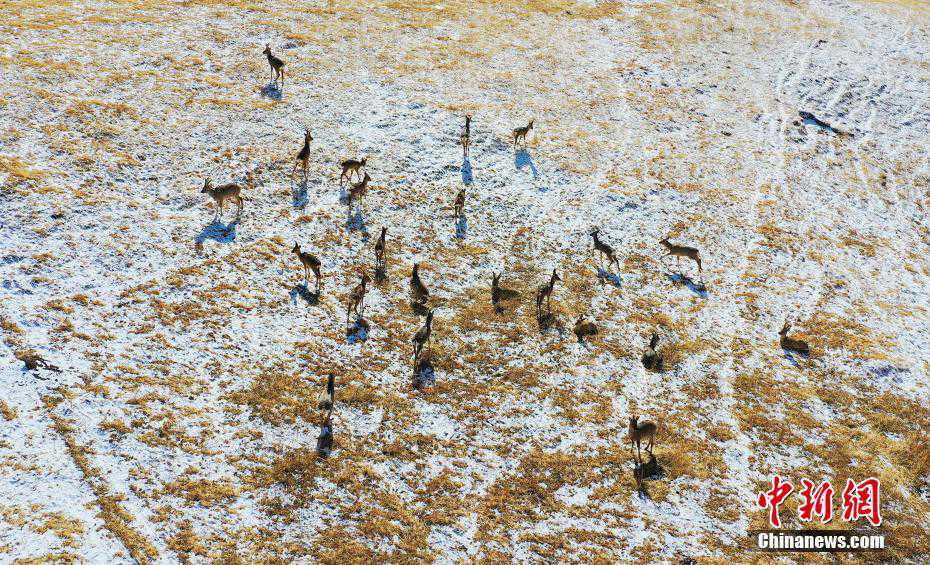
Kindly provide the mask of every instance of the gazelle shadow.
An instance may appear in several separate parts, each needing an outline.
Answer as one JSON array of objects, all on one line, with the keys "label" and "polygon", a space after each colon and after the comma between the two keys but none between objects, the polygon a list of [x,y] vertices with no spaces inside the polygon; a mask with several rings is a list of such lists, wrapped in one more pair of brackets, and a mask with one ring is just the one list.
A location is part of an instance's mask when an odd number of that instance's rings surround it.
[{"label": "gazelle shadow", "polygon": [[275,82],[270,82],[261,88],[261,96],[269,98],[276,101],[281,101],[283,94],[283,89]]},{"label": "gazelle shadow", "polygon": [[654,455],[649,452],[649,461],[645,463],[637,462],[635,453],[633,457],[634,461],[634,468],[632,471],[637,486],[637,490],[639,497],[646,500],[651,499],[646,484],[645,480],[657,480],[665,477],[664,469],[658,464]]},{"label": "gazelle shadow", "polygon": [[349,231],[359,231],[363,234],[365,239],[367,239],[369,235],[361,209],[354,210],[350,206],[346,223],[346,226]]},{"label": "gazelle shadow", "polygon": [[203,228],[200,234],[195,238],[195,242],[198,246],[202,245],[204,241],[211,239],[220,243],[227,243],[233,241],[236,236],[236,228],[241,220],[237,218],[225,225],[218,216],[209,224]]},{"label": "gazelle shadow", "polygon": [[790,351],[783,349],[784,358],[795,368],[800,368],[801,366],[797,358],[797,357],[801,357],[803,359],[808,359],[810,356]]},{"label": "gazelle shadow", "polygon": [[436,382],[436,375],[434,367],[432,363],[432,355],[430,351],[422,352],[419,358],[415,361],[413,374],[412,385],[415,389],[420,390],[434,386]]},{"label": "gazelle shadow", "polygon": [[516,169],[521,170],[528,166],[532,173],[534,178],[538,178],[538,171],[528,151],[524,148],[523,148],[516,151],[514,160]]},{"label": "gazelle shadow", "polygon": [[306,284],[298,284],[292,288],[289,294],[292,303],[295,304],[298,297],[304,301],[310,306],[314,306],[319,304],[320,293],[310,292]]},{"label": "gazelle shadow", "polygon": [[347,340],[349,344],[353,344],[366,341],[370,332],[370,323],[361,316],[357,316],[352,325],[347,328],[346,333]]},{"label": "gazelle shadow", "polygon": [[618,288],[621,288],[622,284],[621,280],[618,274],[614,274],[607,271],[599,267],[598,270],[598,277],[601,282],[609,281],[612,285]]},{"label": "gazelle shadow", "polygon": [[292,204],[294,208],[302,209],[308,204],[308,185],[307,178],[303,177],[301,181],[295,185],[292,195]]},{"label": "gazelle shadow", "polygon": [[388,280],[388,276],[387,271],[384,265],[380,265],[376,267],[374,274],[374,279],[376,283],[382,283]]},{"label": "gazelle shadow", "polygon": [[429,313],[429,308],[427,304],[422,304],[410,301],[410,305],[411,309],[416,315],[421,316],[425,316]]},{"label": "gazelle shadow", "polygon": [[706,287],[703,282],[695,282],[688,276],[681,273],[674,274],[672,273],[665,273],[666,278],[674,284],[680,284],[685,286],[699,297],[703,298],[707,298],[708,293]]},{"label": "gazelle shadow", "polygon": [[455,227],[455,237],[458,239],[464,239],[466,235],[467,229],[467,220],[464,214],[459,217]]},{"label": "gazelle shadow", "polygon": [[558,317],[550,311],[542,312],[537,314],[537,321],[540,333],[546,333],[549,329],[554,329],[558,332],[560,336],[564,336],[564,325]]},{"label": "gazelle shadow", "polygon": [[465,157],[461,166],[461,175],[463,184],[468,185],[472,184],[473,180],[472,166],[468,157]]}]

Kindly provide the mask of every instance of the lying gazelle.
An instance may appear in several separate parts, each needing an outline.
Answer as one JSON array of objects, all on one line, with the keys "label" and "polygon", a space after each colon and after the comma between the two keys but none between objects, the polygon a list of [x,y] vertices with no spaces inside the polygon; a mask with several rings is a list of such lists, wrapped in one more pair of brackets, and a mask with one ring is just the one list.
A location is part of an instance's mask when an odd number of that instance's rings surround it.
[{"label": "lying gazelle", "polygon": [[380,236],[376,243],[374,251],[375,253],[375,263],[377,272],[384,272],[386,264],[385,260],[386,244],[386,237],[387,227],[382,227]]},{"label": "lying gazelle", "polygon": [[284,62],[280,59],[272,54],[270,44],[267,44],[263,52],[266,56],[271,70],[272,81],[276,83],[279,78],[283,88],[284,76]]},{"label": "lying gazelle", "polygon": [[211,180],[205,179],[201,193],[209,194],[215,203],[216,211],[215,218],[221,218],[224,204],[228,199],[237,202],[237,218],[241,215],[243,204],[243,200],[241,196],[242,187],[238,184],[234,183],[213,187]]},{"label": "lying gazelle", "polygon": [[464,207],[465,203],[466,191],[464,186],[458,193],[454,202],[453,211],[453,218],[458,219],[464,217]]},{"label": "lying gazelle", "polygon": [[419,276],[419,263],[415,263],[413,267],[410,283],[410,292],[412,303],[421,307],[426,304],[429,297],[429,293]]},{"label": "lying gazelle", "polygon": [[635,444],[638,462],[642,462],[640,447],[643,441],[648,440],[645,450],[651,455],[655,436],[657,429],[656,424],[650,421],[638,422],[638,416],[633,416],[629,418],[628,436],[631,442],[631,452]]},{"label": "lying gazelle", "polygon": [[352,159],[345,160],[340,164],[342,171],[340,178],[340,186],[342,186],[343,182],[347,181],[351,182],[353,173],[360,177],[362,176],[360,170],[366,166],[367,157],[358,160]]},{"label": "lying gazelle", "polygon": [[529,131],[533,129],[534,124],[534,120],[530,120],[527,126],[516,128],[513,130],[514,146],[515,149],[518,143],[518,142],[522,140],[524,148],[526,145],[526,137]]},{"label": "lying gazelle", "polygon": [[321,392],[318,397],[318,408],[324,410],[331,410],[334,405],[334,400],[335,378],[334,374],[329,374],[325,391]]},{"label": "lying gazelle", "polygon": [[573,331],[576,336],[579,343],[583,343],[585,337],[589,337],[597,334],[598,330],[596,324],[591,321],[585,320],[584,315],[580,315],[575,323]]},{"label": "lying gazelle", "polygon": [[358,202],[361,208],[363,199],[367,195],[368,185],[371,179],[367,172],[366,172],[360,182],[351,184],[348,194],[348,202],[351,209],[353,203]]},{"label": "lying gazelle", "polygon": [[593,239],[594,249],[598,252],[599,260],[602,260],[606,256],[608,264],[608,268],[612,265],[616,265],[617,270],[620,270],[619,262],[612,247],[599,239],[599,228],[596,228],[589,233]]},{"label": "lying gazelle", "polygon": [[295,243],[292,252],[296,254],[303,267],[305,276],[305,286],[307,285],[309,277],[309,272],[312,270],[315,276],[317,293],[319,293],[321,281],[320,269],[321,263],[317,256],[308,252],[301,251],[299,244]]},{"label": "lying gazelle", "polygon": [[463,159],[467,159],[469,155],[470,141],[470,131],[471,115],[465,115],[465,124],[464,131],[460,137],[460,142],[462,146],[463,150]]},{"label": "lying gazelle", "polygon": [[541,310],[541,305],[544,299],[547,304],[547,310],[551,310],[551,296],[553,292],[556,281],[561,281],[561,279],[554,268],[548,283],[540,286],[538,289],[536,299],[536,304],[537,314],[539,314]]},{"label": "lying gazelle", "polygon": [[349,320],[352,312],[353,312],[360,317],[362,312],[364,312],[364,301],[367,291],[367,284],[370,280],[367,273],[363,273],[360,282],[351,292],[348,299],[347,316],[347,323]]},{"label": "lying gazelle", "polygon": [[804,356],[809,356],[810,352],[810,348],[807,342],[799,339],[789,338],[787,334],[791,327],[790,323],[786,320],[783,327],[779,333],[780,339],[780,346],[783,350],[800,354]]},{"label": "lying gazelle", "polygon": [[665,256],[674,256],[678,263],[679,271],[680,269],[680,258],[683,257],[691,259],[695,261],[697,265],[699,273],[700,275],[702,268],[700,254],[697,249],[690,247],[675,245],[670,243],[667,237],[659,242],[666,248],[667,252]]},{"label": "lying gazelle", "polygon": [[431,309],[427,314],[425,325],[419,329],[413,338],[414,348],[414,361],[417,360],[423,347],[429,340],[431,333],[431,325],[433,318],[433,312]]},{"label": "lying gazelle", "polygon": [[314,140],[309,129],[305,129],[304,144],[302,148],[297,155],[294,167],[292,171],[291,180],[296,172],[298,167],[302,165],[303,177],[306,181],[307,175],[310,151],[310,142]]}]

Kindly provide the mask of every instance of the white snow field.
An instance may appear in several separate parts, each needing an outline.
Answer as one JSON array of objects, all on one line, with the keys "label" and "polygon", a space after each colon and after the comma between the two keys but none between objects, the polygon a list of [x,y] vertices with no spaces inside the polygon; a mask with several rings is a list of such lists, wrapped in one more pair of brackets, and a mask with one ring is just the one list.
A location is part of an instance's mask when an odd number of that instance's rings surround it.
[{"label": "white snow field", "polygon": [[[930,560],[930,160],[930,4],[914,0],[407,1],[204,0],[144,1],[0,0],[0,562],[172,563],[177,562],[679,562]],[[750,554],[747,530],[769,525],[755,499],[774,475],[832,481],[838,496],[847,479],[879,478],[888,549],[881,554]],[[425,319],[409,305],[408,278],[417,261],[436,316],[429,346],[436,384],[414,389],[411,338]],[[346,301],[361,272],[374,273],[374,244],[387,225],[387,279],[368,285],[366,341],[347,337]],[[626,426],[632,414],[659,422],[654,453],[664,472],[638,492]],[[360,212],[341,201],[340,161],[365,156],[372,181]],[[335,450],[318,459],[315,445],[324,416],[316,401],[330,373],[336,374]],[[230,202],[217,222],[203,181],[248,183],[240,219]],[[321,258],[323,287],[318,300],[305,289],[294,243]],[[868,522],[801,523],[794,494],[781,509],[785,528],[869,529]],[[616,252],[621,267],[602,274],[588,234],[595,227]],[[534,293],[556,268],[549,328],[538,324]],[[812,350],[807,358],[782,351],[777,333],[787,319]],[[700,250],[703,267],[663,256],[665,238]],[[313,134],[306,182],[289,177],[306,128]],[[286,63],[283,88],[270,88],[265,43]],[[492,272],[502,272],[502,286],[516,293],[497,314],[490,302]],[[646,371],[640,358],[656,330],[664,371]],[[581,314],[598,324],[598,334],[579,345],[571,329]],[[459,137],[466,113],[473,115],[470,160],[463,162]],[[514,151],[511,131],[532,119],[526,150]],[[452,202],[466,186],[465,219],[452,219]]]}]

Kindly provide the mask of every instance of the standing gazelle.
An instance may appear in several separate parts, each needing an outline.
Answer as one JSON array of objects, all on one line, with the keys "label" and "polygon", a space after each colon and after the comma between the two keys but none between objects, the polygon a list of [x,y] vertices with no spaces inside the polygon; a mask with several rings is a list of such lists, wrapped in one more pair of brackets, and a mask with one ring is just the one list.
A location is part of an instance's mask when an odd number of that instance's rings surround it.
[{"label": "standing gazelle", "polygon": [[665,256],[675,256],[680,270],[680,258],[683,257],[691,259],[696,262],[699,274],[702,272],[702,268],[700,254],[697,249],[690,247],[676,245],[670,243],[667,237],[659,242],[666,248],[667,252]]},{"label": "standing gazelle", "polygon": [[638,422],[638,416],[633,416],[629,418],[628,434],[631,444],[631,452],[635,445],[637,452],[637,460],[641,463],[641,454],[640,450],[641,444],[644,440],[649,440],[645,448],[648,453],[652,454],[652,450],[657,429],[657,425],[650,421]]},{"label": "standing gazelle", "polygon": [[342,170],[340,178],[340,186],[342,186],[343,182],[347,181],[351,182],[353,173],[361,177],[361,169],[366,167],[367,156],[359,160],[353,159],[344,160],[340,165]]},{"label": "standing gazelle", "polygon": [[431,333],[431,325],[433,318],[433,313],[431,309],[427,314],[425,325],[419,329],[413,338],[414,348],[414,361],[416,361],[419,357],[423,347],[429,340]]},{"label": "standing gazelle", "polygon": [[460,142],[462,146],[463,150],[463,159],[467,159],[469,155],[470,143],[470,124],[472,119],[471,115],[465,115],[465,123],[464,130],[460,137]]},{"label": "standing gazelle", "polygon": [[464,217],[464,209],[466,193],[465,187],[463,187],[458,193],[454,202],[453,211],[453,218],[458,219]]},{"label": "standing gazelle", "polygon": [[527,126],[515,128],[513,131],[514,145],[515,149],[518,143],[521,139],[525,148],[526,146],[526,137],[529,131],[533,129],[534,124],[534,120],[530,120]]},{"label": "standing gazelle", "polygon": [[593,239],[594,248],[598,253],[601,260],[606,256],[608,263],[608,267],[615,264],[618,271],[620,270],[619,262],[612,247],[599,239],[599,228],[596,228],[589,233]]},{"label": "standing gazelle", "polygon": [[560,281],[562,280],[557,273],[554,268],[548,283],[540,286],[538,289],[536,299],[536,304],[537,314],[539,314],[541,310],[541,305],[544,299],[547,305],[547,310],[551,311],[550,302],[556,281]]},{"label": "standing gazelle", "polygon": [[240,185],[233,183],[222,185],[214,188],[210,179],[205,179],[201,193],[209,194],[215,203],[216,211],[216,218],[221,218],[224,204],[226,200],[231,200],[237,202],[237,218],[241,215],[243,204],[243,200],[240,194],[242,189]]},{"label": "standing gazelle", "polygon": [[419,263],[415,263],[413,267],[410,283],[410,291],[411,299],[413,304],[421,307],[425,305],[429,297],[429,293],[419,276]]},{"label": "standing gazelle", "polygon": [[500,304],[502,293],[499,282],[502,273],[492,273],[491,300],[494,311],[500,313],[502,310]]},{"label": "standing gazelle", "polygon": [[296,254],[303,267],[305,276],[305,285],[306,287],[309,277],[309,272],[312,270],[315,276],[317,293],[319,293],[321,281],[321,273],[320,275],[321,262],[317,256],[308,252],[301,251],[299,244],[295,243],[292,252]]},{"label": "standing gazelle", "polygon": [[354,311],[357,316],[361,316],[364,311],[364,301],[367,291],[367,284],[370,280],[367,273],[363,273],[360,282],[351,292],[349,296],[347,311],[347,324],[353,311]]},{"label": "standing gazelle", "polygon": [[362,180],[356,183],[352,183],[348,193],[348,202],[350,206],[350,210],[351,212],[351,207],[354,203],[358,203],[360,209],[363,205],[363,198],[367,195],[368,185],[371,179],[371,178],[366,171]]},{"label": "standing gazelle", "polygon": [[380,236],[376,243],[374,251],[375,253],[375,259],[376,271],[383,273],[385,270],[386,264],[385,260],[386,246],[386,237],[387,227],[382,227]]},{"label": "standing gazelle", "polygon": [[305,129],[304,144],[300,151],[297,154],[294,167],[292,171],[291,179],[293,180],[294,173],[296,173],[298,166],[302,166],[303,178],[306,181],[307,175],[310,151],[310,142],[314,140],[309,129]]},{"label": "standing gazelle", "polygon": [[280,59],[272,54],[270,44],[267,44],[263,52],[266,56],[271,70],[271,77],[273,82],[277,82],[280,78],[282,88],[284,81],[284,62]]}]

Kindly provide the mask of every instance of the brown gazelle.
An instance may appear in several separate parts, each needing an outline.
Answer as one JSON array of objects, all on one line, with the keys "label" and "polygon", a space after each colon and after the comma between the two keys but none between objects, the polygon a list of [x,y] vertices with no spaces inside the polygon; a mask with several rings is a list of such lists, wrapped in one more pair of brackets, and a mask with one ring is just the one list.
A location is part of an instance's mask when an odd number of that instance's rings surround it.
[{"label": "brown gazelle", "polygon": [[786,320],[783,327],[779,333],[780,339],[780,347],[786,351],[798,353],[805,356],[809,356],[810,352],[810,347],[805,341],[798,339],[790,338],[786,335],[791,328],[791,324]]},{"label": "brown gazelle", "polygon": [[366,166],[367,157],[359,160],[351,159],[345,160],[340,164],[342,171],[340,178],[340,187],[345,180],[351,182],[352,175],[355,174],[361,177],[361,173],[360,170]]},{"label": "brown gazelle", "polygon": [[596,324],[591,321],[586,320],[583,314],[577,319],[573,329],[574,333],[577,337],[578,343],[582,343],[586,337],[589,337],[597,334],[598,330]]},{"label": "brown gazelle", "polygon": [[304,144],[300,151],[298,152],[291,177],[293,179],[294,172],[296,173],[298,166],[302,166],[303,175],[303,179],[307,178],[308,167],[310,151],[310,142],[314,140],[309,129],[305,129]]},{"label": "brown gazelle", "polygon": [[280,78],[282,88],[284,81],[284,61],[273,55],[269,44],[267,44],[263,52],[266,56],[271,70],[272,81],[275,82]]},{"label": "brown gazelle", "polygon": [[594,249],[599,253],[599,259],[607,258],[608,268],[612,265],[615,265],[618,271],[620,270],[619,262],[612,247],[599,239],[599,228],[596,228],[589,233],[593,239]]},{"label": "brown gazelle", "polygon": [[316,282],[316,289],[319,294],[321,279],[320,269],[321,265],[320,261],[315,255],[308,252],[301,251],[300,246],[295,242],[292,252],[296,254],[303,267],[305,276],[305,287],[309,278],[309,272],[312,270],[315,276]]},{"label": "brown gazelle", "polygon": [[656,349],[659,339],[657,332],[653,332],[648,346],[641,359],[644,366],[647,370],[661,371],[662,361]]},{"label": "brown gazelle", "polygon": [[238,184],[232,183],[214,187],[209,179],[205,179],[201,193],[209,194],[215,203],[216,207],[216,217],[221,219],[224,202],[229,200],[237,202],[237,217],[241,214],[243,206],[243,200],[241,196],[242,187]]},{"label": "brown gazelle", "polygon": [[463,133],[461,135],[460,140],[463,150],[463,159],[467,159],[469,155],[470,143],[470,131],[471,115],[465,115],[465,125]]},{"label": "brown gazelle", "polygon": [[416,305],[421,306],[425,305],[429,297],[429,293],[419,276],[419,263],[415,263],[413,267],[410,283],[410,293],[412,302]]},{"label": "brown gazelle", "polygon": [[424,345],[428,342],[431,334],[431,325],[433,318],[433,313],[431,309],[427,314],[425,325],[417,331],[413,339],[414,347],[414,360],[416,361],[420,354]]},{"label": "brown gazelle", "polygon": [[522,141],[525,148],[526,144],[526,137],[529,131],[533,129],[534,124],[534,120],[530,120],[527,126],[516,128],[513,130],[514,146],[515,148],[517,146],[518,142]]},{"label": "brown gazelle", "polygon": [[375,253],[375,258],[376,270],[380,272],[384,272],[386,264],[385,262],[386,252],[386,237],[387,227],[382,227],[380,236],[376,243],[374,251]]},{"label": "brown gazelle", "polygon": [[364,312],[364,301],[367,291],[367,284],[370,280],[367,273],[363,273],[360,282],[351,292],[349,296],[347,311],[347,323],[350,318],[352,311],[358,316],[361,316],[361,312]]},{"label": "brown gazelle", "polygon": [[640,449],[641,443],[648,440],[645,450],[651,454],[657,429],[656,424],[650,421],[638,422],[638,416],[633,416],[629,418],[628,436],[631,442],[631,452],[635,445],[637,452],[637,461],[642,462]]},{"label": "brown gazelle", "polygon": [[325,391],[321,392],[318,397],[318,408],[324,410],[331,410],[334,404],[335,377],[334,374],[329,374],[327,384]]},{"label": "brown gazelle", "polygon": [[348,192],[348,201],[350,206],[354,203],[358,203],[360,207],[364,198],[367,194],[368,189],[368,185],[371,179],[366,171],[362,180],[356,183],[353,183]]},{"label": "brown gazelle", "polygon": [[548,283],[540,286],[538,289],[536,299],[536,305],[537,313],[540,312],[543,300],[545,300],[547,304],[547,310],[550,309],[551,296],[553,292],[556,281],[561,281],[561,279],[554,268]]},{"label": "brown gazelle", "polygon": [[502,296],[502,290],[499,284],[500,277],[502,276],[502,273],[492,273],[491,302],[496,312],[500,313],[502,310],[500,303]]},{"label": "brown gazelle", "polygon": [[666,256],[674,256],[678,262],[679,268],[680,270],[680,258],[683,257],[691,259],[695,261],[700,275],[702,268],[700,254],[697,249],[690,247],[676,245],[669,242],[668,238],[664,238],[660,242],[667,250]]},{"label": "brown gazelle", "polygon": [[466,189],[463,187],[458,193],[454,202],[453,211],[453,217],[457,219],[464,217],[464,209],[466,193]]}]

